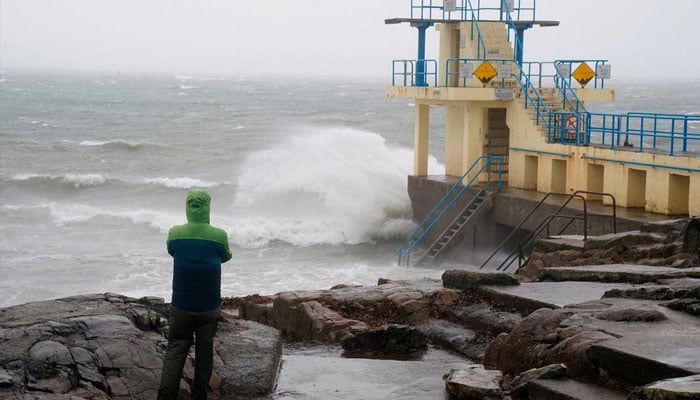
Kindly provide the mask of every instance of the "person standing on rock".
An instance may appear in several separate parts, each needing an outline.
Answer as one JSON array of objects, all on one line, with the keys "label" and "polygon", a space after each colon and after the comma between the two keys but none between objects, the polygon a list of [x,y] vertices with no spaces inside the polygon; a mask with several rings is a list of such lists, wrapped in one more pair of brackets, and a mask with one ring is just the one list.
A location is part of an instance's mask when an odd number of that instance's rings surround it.
[{"label": "person standing on rock", "polygon": [[221,264],[231,259],[226,231],[210,225],[210,196],[205,190],[193,189],[187,193],[186,206],[187,224],[172,227],[169,232],[167,242],[167,250],[174,260],[172,291],[172,308],[168,341],[158,393],[158,400],[177,400],[183,368],[191,345],[195,344],[195,369],[194,380],[191,387],[191,399],[207,399],[207,386],[213,370],[213,340],[218,326],[221,300],[220,290],[221,276]]}]

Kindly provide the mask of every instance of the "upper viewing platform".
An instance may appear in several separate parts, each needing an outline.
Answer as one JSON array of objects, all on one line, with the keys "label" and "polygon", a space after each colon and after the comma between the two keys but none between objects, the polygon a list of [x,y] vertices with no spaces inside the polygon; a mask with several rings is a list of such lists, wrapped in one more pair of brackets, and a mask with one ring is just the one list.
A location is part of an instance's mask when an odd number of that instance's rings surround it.
[{"label": "upper viewing platform", "polygon": [[[591,112],[587,107],[588,102],[613,102],[616,92],[608,86],[613,70],[607,59],[524,60],[525,31],[532,28],[557,27],[559,22],[537,15],[536,0],[411,0],[409,17],[386,19],[387,24],[407,23],[417,30],[417,58],[392,60],[391,83],[386,89],[386,96],[415,99],[414,174],[420,177],[427,174],[429,123],[430,107],[445,107],[445,175],[459,177],[479,156],[500,157],[507,186],[537,190],[542,192],[580,190],[615,192],[621,204],[627,207],[644,207],[649,211],[671,214],[700,214],[700,180],[700,115],[644,112],[610,113]],[[426,59],[426,30],[433,27],[439,34],[438,59]]]},{"label": "upper viewing platform", "polygon": [[[394,60],[392,67],[392,82],[386,93],[391,97],[405,97],[437,102],[456,101],[509,101],[522,97],[524,108],[533,110],[537,124],[547,130],[547,141],[579,145],[592,145],[629,150],[658,152],[671,155],[697,155],[700,150],[700,116],[650,113],[605,114],[588,112],[585,102],[614,102],[615,92],[607,86],[612,68],[606,59],[566,59],[547,61],[524,61],[525,30],[535,27],[555,27],[559,25],[558,20],[538,19],[535,0],[411,0],[410,16],[406,18],[393,18],[385,20],[386,24],[407,23],[418,30],[417,58]],[[439,60],[425,58],[425,31],[432,26],[440,33]]]},{"label": "upper viewing platform", "polygon": [[384,20],[386,24],[409,23],[420,23],[424,22],[439,23],[476,20],[481,21],[503,21],[510,17],[516,26],[520,25],[559,26],[559,21],[541,20],[536,20],[536,13],[535,0],[526,1],[519,1],[516,6],[515,1],[507,1],[501,2],[474,0],[475,8],[470,0],[448,1],[440,2],[436,0],[412,0],[410,18],[392,18]]}]

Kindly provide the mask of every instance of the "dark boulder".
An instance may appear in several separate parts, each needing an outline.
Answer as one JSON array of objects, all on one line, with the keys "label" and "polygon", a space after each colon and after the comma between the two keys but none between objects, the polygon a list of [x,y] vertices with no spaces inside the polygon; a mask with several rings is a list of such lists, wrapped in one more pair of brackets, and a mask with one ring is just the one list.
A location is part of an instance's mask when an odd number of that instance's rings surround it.
[{"label": "dark boulder", "polygon": [[341,344],[346,356],[355,357],[361,356],[366,357],[407,359],[416,357],[426,350],[428,341],[426,335],[417,329],[412,327],[396,325],[390,325],[381,328],[359,333],[351,337],[344,339]]}]

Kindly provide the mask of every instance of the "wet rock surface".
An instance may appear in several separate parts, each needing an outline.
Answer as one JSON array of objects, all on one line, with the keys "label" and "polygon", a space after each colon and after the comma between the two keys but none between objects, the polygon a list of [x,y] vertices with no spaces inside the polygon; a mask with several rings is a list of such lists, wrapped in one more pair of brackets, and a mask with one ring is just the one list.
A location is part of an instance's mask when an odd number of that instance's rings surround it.
[{"label": "wet rock surface", "polygon": [[341,344],[346,356],[373,358],[392,358],[399,359],[416,358],[427,349],[428,341],[426,337],[420,330],[408,326],[390,325],[385,327],[379,328],[356,334],[354,336],[344,339]]},{"label": "wet rock surface", "polygon": [[[155,399],[159,383],[167,332],[169,310],[162,300],[151,298],[135,299],[115,294],[79,296],[6,308],[0,313],[0,398],[21,399],[31,394],[35,398],[55,398],[59,395],[75,399]],[[276,377],[276,369],[281,351],[279,333],[273,329],[256,323],[243,321],[221,321],[216,343],[215,368],[211,383],[215,398],[223,394],[265,394],[272,390]],[[181,392],[187,393],[194,373],[191,358],[185,368]],[[237,344],[253,353],[254,357],[238,350],[234,354],[229,350]],[[253,360],[266,374],[258,375],[251,371]],[[252,341],[245,336],[254,332]]]},{"label": "wet rock surface", "polygon": [[503,375],[500,371],[494,370],[487,370],[480,366],[473,366],[467,369],[451,370],[443,376],[446,386],[447,391],[453,398],[463,400],[497,400],[503,398],[503,391],[501,385],[503,379]]}]

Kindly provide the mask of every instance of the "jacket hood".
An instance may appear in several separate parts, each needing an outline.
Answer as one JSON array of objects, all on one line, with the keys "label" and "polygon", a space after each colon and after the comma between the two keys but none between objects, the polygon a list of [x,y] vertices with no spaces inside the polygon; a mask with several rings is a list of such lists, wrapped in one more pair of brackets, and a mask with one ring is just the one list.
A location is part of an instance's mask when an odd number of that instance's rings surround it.
[{"label": "jacket hood", "polygon": [[207,191],[200,189],[192,189],[187,193],[186,206],[186,213],[188,222],[193,223],[210,223],[210,204],[211,198]]}]

